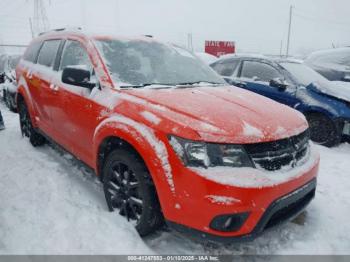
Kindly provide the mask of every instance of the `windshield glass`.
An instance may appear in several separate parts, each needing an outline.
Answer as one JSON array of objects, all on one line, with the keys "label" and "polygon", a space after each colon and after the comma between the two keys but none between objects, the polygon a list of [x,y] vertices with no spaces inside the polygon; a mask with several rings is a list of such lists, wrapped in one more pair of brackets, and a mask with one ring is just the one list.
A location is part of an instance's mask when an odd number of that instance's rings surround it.
[{"label": "windshield glass", "polygon": [[283,62],[279,64],[290,73],[295,79],[298,83],[304,86],[308,86],[310,84],[314,82],[316,82],[323,86],[328,84],[329,82],[328,80],[318,73],[309,67],[304,65],[304,64],[289,62]]},{"label": "windshield glass", "polygon": [[226,84],[210,67],[206,65],[194,55],[182,48],[157,42],[152,40],[147,41],[143,40],[96,40],[97,46],[104,58],[113,81],[120,87],[141,86],[154,84],[167,85],[193,84],[203,82],[208,82],[214,84]]}]

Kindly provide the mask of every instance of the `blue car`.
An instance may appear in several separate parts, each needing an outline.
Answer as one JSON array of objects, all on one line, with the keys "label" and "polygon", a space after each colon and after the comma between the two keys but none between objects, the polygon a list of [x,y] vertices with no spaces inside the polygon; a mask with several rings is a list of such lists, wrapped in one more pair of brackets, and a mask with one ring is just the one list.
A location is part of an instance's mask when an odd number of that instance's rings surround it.
[{"label": "blue car", "polygon": [[298,61],[285,59],[278,60],[263,56],[239,55],[231,55],[220,59],[210,66],[228,82],[228,83],[254,92],[272,99],[296,109],[304,114],[309,123],[311,139],[315,142],[330,147],[339,144],[343,139],[350,139],[350,87],[340,86],[333,83],[309,67]]}]

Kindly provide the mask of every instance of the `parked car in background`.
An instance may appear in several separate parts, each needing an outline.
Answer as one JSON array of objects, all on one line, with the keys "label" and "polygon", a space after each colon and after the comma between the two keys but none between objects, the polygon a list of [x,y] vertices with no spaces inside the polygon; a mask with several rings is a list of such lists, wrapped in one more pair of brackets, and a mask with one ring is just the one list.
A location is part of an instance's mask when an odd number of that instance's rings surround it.
[{"label": "parked car in background", "polygon": [[16,104],[16,100],[15,98],[17,90],[17,85],[16,80],[15,69],[21,57],[21,55],[7,55],[4,61],[2,77],[2,82],[0,85],[0,90],[2,90],[2,96],[4,101],[7,106],[11,111],[16,112],[17,107]]},{"label": "parked car in background", "polygon": [[267,97],[296,109],[304,114],[307,119],[310,126],[311,139],[317,143],[330,147],[338,144],[343,139],[348,139],[350,135],[350,94],[343,88],[331,82],[315,71],[298,60],[272,59],[262,56],[243,56],[237,55],[227,57],[219,60],[210,66],[223,77],[230,84],[246,89]]},{"label": "parked car in background", "polygon": [[5,67],[7,60],[7,55],[5,54],[0,54],[0,84],[4,83],[5,79],[5,73],[4,75],[5,71]]},{"label": "parked car in background", "polygon": [[346,47],[342,48],[338,48],[318,51],[311,54],[305,61],[305,63],[321,74],[326,78],[331,81],[341,81],[350,82],[350,47]]},{"label": "parked car in background", "polygon": [[230,86],[210,68],[189,51],[175,45],[165,44],[151,38],[117,38],[110,36],[87,35],[79,31],[48,32],[33,40],[17,67],[18,92],[17,99],[21,130],[34,146],[42,145],[48,139],[57,143],[92,168],[102,181],[108,209],[128,218],[142,236],[152,233],[166,221],[170,227],[207,241],[230,241],[255,237],[264,230],[292,218],[301,212],[314,197],[319,163],[319,156],[309,139],[308,125],[304,117],[297,111],[251,92]]}]

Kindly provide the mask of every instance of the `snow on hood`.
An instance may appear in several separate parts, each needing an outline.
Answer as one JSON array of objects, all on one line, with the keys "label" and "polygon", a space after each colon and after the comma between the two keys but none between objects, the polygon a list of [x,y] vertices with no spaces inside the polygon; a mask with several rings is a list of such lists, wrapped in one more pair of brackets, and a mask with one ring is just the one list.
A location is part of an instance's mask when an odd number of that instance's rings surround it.
[{"label": "snow on hood", "polygon": [[[198,139],[210,142],[245,143],[267,142],[296,135],[307,129],[308,125],[303,115],[295,110],[264,97],[242,89],[230,86],[215,87],[210,87],[158,89],[140,89],[124,90],[119,93],[119,98],[142,105],[142,110],[143,120],[151,115],[146,116],[144,111],[148,111],[160,119],[167,119],[168,121],[157,121],[165,124],[168,133],[190,139]],[[189,128],[200,136],[195,138],[185,130]],[[178,125],[176,127],[169,125],[169,120]]]},{"label": "snow on hood", "polygon": [[348,101],[350,102],[350,83],[338,81],[329,81],[329,85],[325,86],[326,85],[320,85],[316,83],[312,83],[311,85],[320,92],[334,97],[337,98]]}]

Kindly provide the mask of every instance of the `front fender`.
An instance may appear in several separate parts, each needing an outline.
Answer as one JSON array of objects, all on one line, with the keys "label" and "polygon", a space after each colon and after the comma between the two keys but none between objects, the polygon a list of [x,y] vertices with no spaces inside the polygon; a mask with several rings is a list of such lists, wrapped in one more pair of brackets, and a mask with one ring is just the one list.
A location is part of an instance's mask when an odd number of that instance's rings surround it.
[{"label": "front fender", "polygon": [[169,160],[167,137],[161,134],[158,134],[152,129],[147,126],[121,115],[114,115],[102,121],[95,130],[93,142],[93,147],[95,159],[95,169],[98,174],[98,160],[99,148],[104,140],[110,137],[116,137],[125,141],[133,147],[143,159],[149,171],[157,190],[163,213],[168,209],[173,207],[175,202],[175,187],[173,177],[173,172]]},{"label": "front fender", "polygon": [[324,94],[321,94],[311,90],[303,89],[305,90],[300,90],[297,94],[302,103],[298,104],[295,108],[296,110],[300,111],[305,114],[309,112],[316,112],[321,113],[327,116],[332,119],[342,117],[346,118],[350,117],[350,108],[343,102],[337,99]]}]

